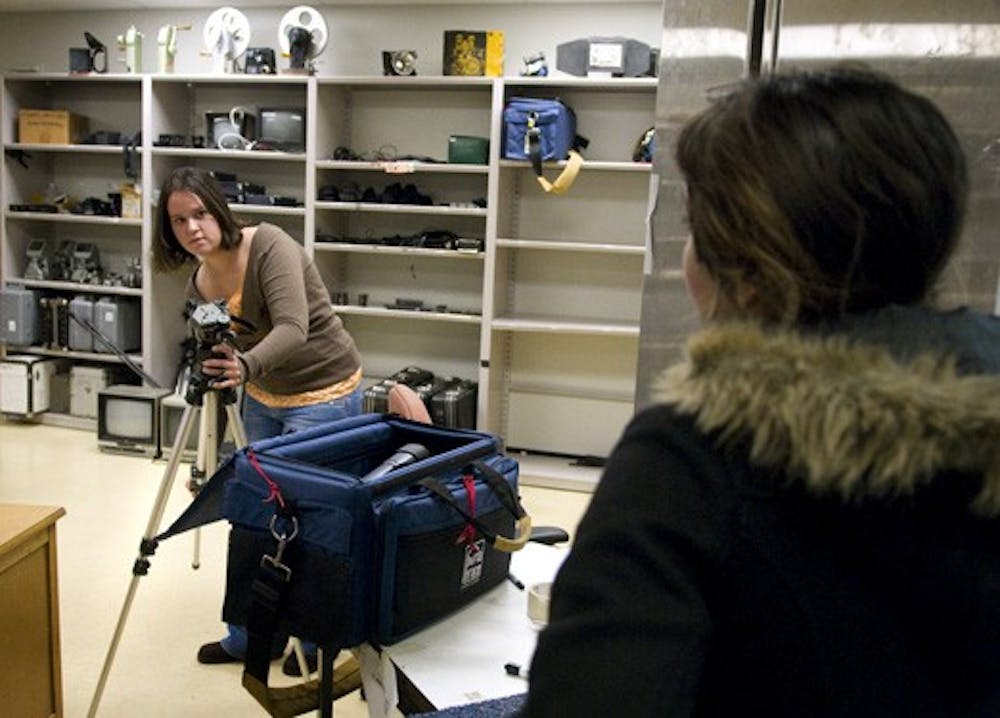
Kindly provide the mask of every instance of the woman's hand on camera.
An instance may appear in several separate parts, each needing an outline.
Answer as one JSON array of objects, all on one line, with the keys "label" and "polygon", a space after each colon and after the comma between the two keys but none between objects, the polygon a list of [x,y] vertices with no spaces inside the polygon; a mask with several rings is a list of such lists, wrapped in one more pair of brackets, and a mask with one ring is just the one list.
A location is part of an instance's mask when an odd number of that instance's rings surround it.
[{"label": "woman's hand on camera", "polygon": [[202,371],[206,376],[213,377],[212,388],[217,389],[235,388],[241,384],[244,380],[242,363],[238,357],[235,349],[231,344],[221,343],[212,347],[212,351],[216,356],[202,360]]}]

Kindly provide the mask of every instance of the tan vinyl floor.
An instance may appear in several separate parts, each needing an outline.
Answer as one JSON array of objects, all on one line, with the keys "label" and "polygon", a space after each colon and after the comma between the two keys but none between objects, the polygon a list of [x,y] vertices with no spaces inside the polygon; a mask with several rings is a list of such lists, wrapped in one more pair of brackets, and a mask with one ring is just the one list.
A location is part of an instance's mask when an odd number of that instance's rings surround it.
[{"label": "tan vinyl floor", "polygon": [[[64,506],[68,514],[57,523],[64,716],[74,718],[87,715],[132,576],[139,540],[146,532],[167,467],[166,462],[100,452],[93,433],[59,427],[0,422],[0,502]],[[200,666],[194,657],[201,643],[222,637],[220,618],[225,568],[226,523],[220,521],[201,530],[200,569],[193,570],[194,536],[191,532],[163,542],[151,560],[150,574],[137,580],[135,594],[97,714],[108,718],[149,717],[221,718],[266,715],[240,684],[240,665]],[[559,524],[572,533],[590,498],[589,494],[522,486],[521,497],[535,524]],[[161,529],[172,523],[191,499],[183,485],[190,467],[183,463],[172,481]],[[369,713],[357,693],[337,701],[333,714],[341,718],[359,718]],[[272,676],[275,683],[291,681],[280,674],[280,664],[274,662]],[[1,664],[16,657],[0,656]]]}]

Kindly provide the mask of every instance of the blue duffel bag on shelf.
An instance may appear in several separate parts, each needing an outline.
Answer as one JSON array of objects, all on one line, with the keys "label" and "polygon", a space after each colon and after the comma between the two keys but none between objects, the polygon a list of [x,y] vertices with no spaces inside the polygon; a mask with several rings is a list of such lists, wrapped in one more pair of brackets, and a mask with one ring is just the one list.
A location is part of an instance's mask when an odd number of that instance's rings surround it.
[{"label": "blue duffel bag on shelf", "polygon": [[276,632],[314,641],[332,652],[366,642],[389,645],[444,617],[503,582],[508,574],[511,552],[522,548],[531,534],[531,523],[517,496],[518,462],[502,453],[498,437],[478,431],[440,427],[406,420],[390,414],[366,414],[257,442],[239,451],[215,474],[189,508],[158,540],[223,517],[231,522],[223,619],[247,626],[250,639],[243,684],[268,711],[285,700],[284,688],[268,688],[271,636]]},{"label": "blue duffel bag on shelf", "polygon": [[[588,141],[577,134],[576,117],[572,109],[559,99],[545,99],[521,97],[512,97],[503,110],[504,139],[503,144],[503,158],[517,160],[529,160],[540,184],[547,193],[561,194],[570,188],[583,163],[582,151],[586,146]],[[567,160],[567,164],[558,178],[550,183],[543,175],[542,162]]]}]

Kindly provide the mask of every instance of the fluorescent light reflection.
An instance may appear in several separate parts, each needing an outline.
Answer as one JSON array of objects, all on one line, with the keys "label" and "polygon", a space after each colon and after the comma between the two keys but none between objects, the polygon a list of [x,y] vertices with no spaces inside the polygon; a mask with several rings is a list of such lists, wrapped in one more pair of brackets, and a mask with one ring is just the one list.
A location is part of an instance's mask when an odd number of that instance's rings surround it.
[{"label": "fluorescent light reflection", "polygon": [[[900,23],[847,23],[814,25],[782,25],[779,36],[779,56],[788,59],[843,59],[899,57],[927,58],[938,57],[961,58],[1000,58],[1000,24]],[[747,54],[747,33],[729,28],[679,28],[669,27],[664,29],[660,55],[667,58],[745,58]]]},{"label": "fluorescent light reflection", "polygon": [[836,57],[841,58],[891,57],[955,57],[984,58],[1000,56],[1000,24],[944,24],[859,23],[859,24],[783,26],[779,37],[779,54],[787,58],[803,59]]}]

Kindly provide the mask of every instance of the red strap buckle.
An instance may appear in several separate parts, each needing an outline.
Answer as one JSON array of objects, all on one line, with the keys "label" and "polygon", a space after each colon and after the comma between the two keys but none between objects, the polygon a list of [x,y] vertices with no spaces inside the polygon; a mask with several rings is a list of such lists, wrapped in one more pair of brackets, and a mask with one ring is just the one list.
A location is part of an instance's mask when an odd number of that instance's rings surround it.
[{"label": "red strap buckle", "polygon": [[[470,474],[466,474],[461,478],[466,491],[469,515],[476,518],[476,494],[474,477]],[[476,528],[470,523],[466,523],[456,540],[456,544],[465,543],[471,549],[475,549]]]}]

